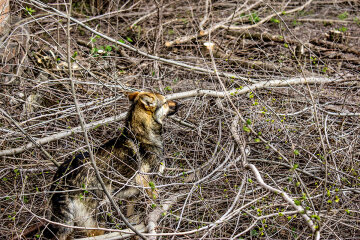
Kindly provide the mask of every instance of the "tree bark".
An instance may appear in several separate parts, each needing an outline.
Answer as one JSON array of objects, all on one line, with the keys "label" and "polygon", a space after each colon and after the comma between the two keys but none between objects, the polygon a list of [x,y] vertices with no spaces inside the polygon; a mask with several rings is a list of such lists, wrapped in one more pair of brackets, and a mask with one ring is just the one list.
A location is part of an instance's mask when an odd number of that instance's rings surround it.
[{"label": "tree bark", "polygon": [[1,36],[5,35],[9,31],[9,27],[10,11],[9,0],[0,0],[0,34]]}]

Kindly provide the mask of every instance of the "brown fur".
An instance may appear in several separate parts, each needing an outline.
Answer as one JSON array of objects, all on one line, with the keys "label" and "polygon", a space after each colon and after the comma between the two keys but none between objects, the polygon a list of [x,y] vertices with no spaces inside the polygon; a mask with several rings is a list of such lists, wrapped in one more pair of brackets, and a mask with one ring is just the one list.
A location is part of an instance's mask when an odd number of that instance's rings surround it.
[{"label": "brown fur", "polygon": [[[146,92],[136,92],[128,94],[129,100],[133,102],[131,107],[129,113],[123,133],[119,136],[109,141],[94,151],[97,166],[102,174],[107,190],[117,197],[123,199],[127,199],[134,196],[139,193],[142,187],[149,187],[150,176],[137,173],[138,171],[146,173],[151,172],[156,172],[159,166],[159,158],[162,154],[162,147],[163,147],[161,135],[162,129],[162,121],[167,115],[175,113],[178,105],[172,101],[167,101],[163,95]],[[99,202],[106,200],[105,196],[89,162],[89,153],[82,153],[66,161],[61,165],[54,177],[54,183],[51,187],[51,191],[64,191],[74,189],[80,189],[80,191],[54,193],[51,199],[52,220],[64,224],[95,228],[99,226],[96,218]],[[57,225],[53,225],[50,230],[55,234],[57,238],[63,240],[72,238],[73,233],[73,229],[64,227]],[[149,196],[153,198],[157,197],[158,193],[150,188],[145,190]],[[103,233],[100,231],[94,230],[85,232],[87,236],[94,236]],[[130,185],[136,184],[139,188],[128,187],[123,185],[131,179]],[[133,212],[130,206],[128,210],[128,216]],[[99,190],[86,190],[86,189],[95,188]]]}]

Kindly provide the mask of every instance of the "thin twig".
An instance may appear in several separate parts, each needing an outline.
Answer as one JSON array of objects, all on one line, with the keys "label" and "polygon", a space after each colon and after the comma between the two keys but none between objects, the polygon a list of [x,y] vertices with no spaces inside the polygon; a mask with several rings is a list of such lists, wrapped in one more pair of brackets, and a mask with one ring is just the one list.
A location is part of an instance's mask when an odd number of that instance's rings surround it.
[{"label": "thin twig", "polygon": [[47,158],[51,161],[58,167],[61,165],[44,149],[40,143],[33,138],[33,137],[26,133],[26,131],[10,116],[6,111],[1,108],[0,107],[0,112],[5,116],[7,120],[13,124],[22,132],[24,136],[30,140],[33,144],[33,145],[37,147],[44,153]]}]

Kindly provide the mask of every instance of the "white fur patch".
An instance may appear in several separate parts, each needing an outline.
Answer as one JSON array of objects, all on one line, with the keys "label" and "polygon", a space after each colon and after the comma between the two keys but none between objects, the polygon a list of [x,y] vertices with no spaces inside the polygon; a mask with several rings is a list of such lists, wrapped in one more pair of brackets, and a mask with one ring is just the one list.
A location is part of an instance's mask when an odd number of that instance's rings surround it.
[{"label": "white fur patch", "polygon": [[80,226],[92,228],[93,227],[97,227],[97,225],[92,216],[94,213],[95,215],[95,209],[92,210],[86,207],[82,201],[83,200],[77,199],[73,199],[75,200],[72,200],[69,207],[73,210],[74,215],[74,221]]},{"label": "white fur patch", "polygon": [[139,190],[136,188],[131,187],[123,191],[120,191],[117,195],[116,193],[116,197],[120,198],[121,199],[126,199],[136,195],[139,193]]},{"label": "white fur patch", "polygon": [[166,104],[165,104],[155,112],[155,116],[156,122],[157,120],[160,124],[164,123],[162,122],[164,118],[165,118],[169,111],[169,106]]}]

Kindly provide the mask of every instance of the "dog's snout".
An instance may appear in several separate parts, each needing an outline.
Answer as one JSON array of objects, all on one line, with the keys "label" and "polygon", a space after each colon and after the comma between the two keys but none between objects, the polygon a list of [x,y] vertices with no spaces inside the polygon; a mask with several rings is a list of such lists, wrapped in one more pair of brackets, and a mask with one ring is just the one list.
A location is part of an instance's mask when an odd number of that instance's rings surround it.
[{"label": "dog's snout", "polygon": [[176,113],[178,110],[180,106],[180,104],[174,101],[169,100],[168,103],[168,104],[170,111],[168,115],[172,115]]}]

